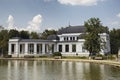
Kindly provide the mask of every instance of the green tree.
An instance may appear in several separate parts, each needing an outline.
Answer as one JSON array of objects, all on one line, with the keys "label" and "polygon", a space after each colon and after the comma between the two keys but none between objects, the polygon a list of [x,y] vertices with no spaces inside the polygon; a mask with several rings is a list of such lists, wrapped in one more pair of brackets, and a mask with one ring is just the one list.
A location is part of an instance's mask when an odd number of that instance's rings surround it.
[{"label": "green tree", "polygon": [[8,48],[8,43],[9,37],[8,30],[3,30],[1,31],[0,32],[0,54],[4,54],[2,55],[7,54]]},{"label": "green tree", "polygon": [[39,38],[44,39],[48,39],[46,38],[50,35],[56,34],[58,32],[54,30],[45,30],[41,35],[41,37]]},{"label": "green tree", "polygon": [[111,52],[113,54],[118,54],[118,50],[120,49],[120,29],[114,29],[110,31],[110,40]]},{"label": "green tree", "polygon": [[30,37],[32,39],[39,39],[39,34],[36,32],[31,32]]},{"label": "green tree", "polygon": [[30,34],[28,33],[30,32],[26,31],[23,30],[19,32],[20,37],[23,39],[29,39]]},{"label": "green tree", "polygon": [[105,32],[106,30],[105,31],[106,28],[102,26],[101,21],[100,22],[99,18],[90,18],[89,20],[84,23],[84,25],[86,28],[86,33],[84,45],[84,48],[89,51],[90,55],[91,57],[91,55],[95,55],[100,52],[101,47],[100,42],[101,44],[101,40],[99,34],[100,33],[102,33],[104,29]]},{"label": "green tree", "polygon": [[15,30],[16,29],[11,29],[9,32],[9,38],[15,37],[19,37],[19,31]]}]

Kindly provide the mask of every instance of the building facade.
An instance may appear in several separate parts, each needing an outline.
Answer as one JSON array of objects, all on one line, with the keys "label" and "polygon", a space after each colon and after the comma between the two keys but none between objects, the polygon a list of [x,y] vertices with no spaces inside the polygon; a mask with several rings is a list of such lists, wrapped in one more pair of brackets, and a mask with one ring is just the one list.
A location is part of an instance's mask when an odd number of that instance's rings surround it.
[{"label": "building facade", "polygon": [[[9,44],[8,55],[12,55],[12,57],[24,57],[26,55],[32,55],[37,56],[51,54],[54,52],[61,52],[63,56],[89,56],[89,52],[83,48],[85,40],[81,37],[85,34],[85,27],[83,26],[72,26],[70,27],[64,28],[59,30],[56,35],[52,35],[48,36],[49,37],[45,40],[37,39],[21,39],[17,37],[10,39],[9,40]],[[104,54],[111,52],[110,51],[110,43],[109,34],[105,33],[100,33],[102,34],[99,34],[101,38],[104,42],[104,47],[101,48],[101,52],[99,53]],[[103,44],[102,42],[101,44]]]}]

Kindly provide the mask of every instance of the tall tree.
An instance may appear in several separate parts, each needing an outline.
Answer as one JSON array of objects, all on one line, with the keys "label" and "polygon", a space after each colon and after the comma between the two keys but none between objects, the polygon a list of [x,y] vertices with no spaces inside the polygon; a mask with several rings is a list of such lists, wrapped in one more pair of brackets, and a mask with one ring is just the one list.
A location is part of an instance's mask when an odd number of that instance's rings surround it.
[{"label": "tall tree", "polygon": [[45,30],[41,35],[41,39],[48,39],[46,38],[50,35],[56,34],[58,32],[54,30]]},{"label": "tall tree", "polygon": [[111,52],[113,54],[118,54],[118,50],[120,49],[120,29],[114,29],[110,31],[110,40]]},{"label": "tall tree", "polygon": [[15,37],[19,37],[19,31],[15,30],[16,29],[11,29],[9,32],[9,38]]},{"label": "tall tree", "polygon": [[36,32],[31,32],[30,37],[32,39],[39,39],[39,34]]},{"label": "tall tree", "polygon": [[104,28],[105,30],[106,28],[102,26],[101,21],[100,22],[99,18],[90,18],[89,20],[84,23],[84,25],[86,28],[86,36],[85,37],[84,48],[89,51],[90,55],[91,57],[91,55],[95,55],[100,52],[101,47],[100,42],[101,44],[101,40],[99,34],[100,33],[102,33]]},{"label": "tall tree", "polygon": [[28,33],[30,32],[26,31],[23,30],[19,32],[20,37],[23,39],[29,39],[30,34]]},{"label": "tall tree", "polygon": [[8,47],[8,43],[9,37],[8,30],[3,30],[1,31],[0,32],[0,54],[4,54],[3,55],[6,53],[7,53]]}]

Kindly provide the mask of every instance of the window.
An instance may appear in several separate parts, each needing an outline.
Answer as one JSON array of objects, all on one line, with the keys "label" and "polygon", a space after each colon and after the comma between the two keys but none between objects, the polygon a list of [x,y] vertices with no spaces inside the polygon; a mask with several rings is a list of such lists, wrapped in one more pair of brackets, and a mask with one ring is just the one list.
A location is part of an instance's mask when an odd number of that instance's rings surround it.
[{"label": "window", "polygon": [[11,44],[11,49],[13,54],[15,51],[15,44]]},{"label": "window", "polygon": [[77,41],[79,38],[80,37],[77,37]]},{"label": "window", "polygon": [[67,40],[68,42],[68,38],[67,36]]},{"label": "window", "polygon": [[37,44],[37,54],[42,53],[42,44]]},{"label": "window", "polygon": [[22,53],[22,44],[20,44],[20,53]]},{"label": "window", "polygon": [[48,45],[49,44],[45,44],[45,53],[48,51],[48,47],[47,49]]},{"label": "window", "polygon": [[54,44],[52,44],[52,54],[54,51]]},{"label": "window", "polygon": [[70,37],[70,40],[72,40],[72,37]]},{"label": "window", "polygon": [[76,45],[74,43],[72,46],[72,52],[76,52]]},{"label": "window", "polygon": [[66,37],[64,37],[64,42],[66,39]]},{"label": "window", "polygon": [[23,53],[24,53],[25,49],[24,50],[25,46],[24,44],[20,44],[20,54]]},{"label": "window", "polygon": [[31,54],[35,53],[34,52],[34,44],[28,44],[28,52]]},{"label": "window", "polygon": [[65,52],[69,52],[69,45],[65,45]]},{"label": "window", "polygon": [[62,52],[62,45],[59,45],[59,52]]}]

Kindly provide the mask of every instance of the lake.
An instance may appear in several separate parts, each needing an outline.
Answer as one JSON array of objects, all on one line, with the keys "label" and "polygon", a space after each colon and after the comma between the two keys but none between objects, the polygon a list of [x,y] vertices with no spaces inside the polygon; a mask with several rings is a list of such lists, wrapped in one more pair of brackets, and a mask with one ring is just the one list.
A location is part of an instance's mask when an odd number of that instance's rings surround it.
[{"label": "lake", "polygon": [[61,61],[30,61],[14,60],[0,60],[0,80],[120,80],[120,68],[108,65],[99,64],[89,63],[77,62]]}]

